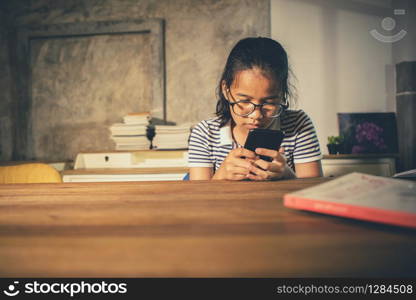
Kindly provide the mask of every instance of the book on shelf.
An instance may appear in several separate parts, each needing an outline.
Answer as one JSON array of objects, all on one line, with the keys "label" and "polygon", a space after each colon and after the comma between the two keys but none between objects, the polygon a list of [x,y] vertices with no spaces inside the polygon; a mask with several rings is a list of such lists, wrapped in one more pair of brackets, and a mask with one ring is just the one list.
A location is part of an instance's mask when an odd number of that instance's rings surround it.
[{"label": "book on shelf", "polygon": [[116,150],[119,151],[138,150],[145,150],[149,149],[151,145],[149,140],[149,142],[142,144],[134,143],[130,144],[126,143],[120,144],[121,143],[116,144]]},{"label": "book on shelf", "polygon": [[416,178],[416,169],[412,169],[410,170],[409,170],[394,174],[393,177],[396,178],[410,179],[415,180]]},{"label": "book on shelf", "polygon": [[141,144],[148,143],[149,141],[145,135],[133,135],[129,136],[121,135],[117,135],[115,136],[111,136],[111,139],[115,142],[119,144]]},{"label": "book on shelf", "polygon": [[115,150],[141,150],[150,149],[151,143],[148,137],[148,128],[151,117],[149,112],[129,113],[123,117],[123,123],[116,123],[110,127],[111,139],[116,143]]},{"label": "book on shelf", "polygon": [[111,135],[114,136],[123,136],[136,135],[134,136],[141,135],[146,136],[147,130],[147,125],[133,124],[115,123],[110,127]]},{"label": "book on shelf", "polygon": [[151,119],[151,115],[150,112],[140,112],[136,113],[129,113],[123,117],[123,120],[125,124],[133,124],[148,125]]},{"label": "book on shelf", "polygon": [[191,127],[191,124],[189,123],[184,123],[186,124],[176,125],[155,125],[155,128],[158,133],[178,133],[189,132]]},{"label": "book on shelf", "polygon": [[325,183],[320,184],[316,186],[284,195],[284,206],[291,208],[310,211],[338,216],[407,227],[416,228],[416,183],[408,180],[401,180],[385,177],[376,176],[355,172],[337,178]]},{"label": "book on shelf", "polygon": [[139,136],[135,135],[133,136],[111,136],[111,138],[116,144],[116,150],[145,150],[149,149],[151,144],[147,137],[144,135]]},{"label": "book on shelf", "polygon": [[188,124],[183,124],[174,126],[170,125],[155,125],[155,136],[153,140],[153,149],[188,149],[188,141],[190,133],[191,128],[191,124],[187,123]]}]

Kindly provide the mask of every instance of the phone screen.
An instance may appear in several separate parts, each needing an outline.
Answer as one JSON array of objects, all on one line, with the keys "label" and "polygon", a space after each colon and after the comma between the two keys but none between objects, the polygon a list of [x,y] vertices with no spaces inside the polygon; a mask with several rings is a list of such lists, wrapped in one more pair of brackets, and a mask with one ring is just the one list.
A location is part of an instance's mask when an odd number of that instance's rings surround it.
[{"label": "phone screen", "polygon": [[[254,152],[256,148],[264,148],[278,151],[280,147],[282,141],[284,137],[284,133],[280,130],[262,129],[254,129],[250,130],[246,141],[244,147],[245,148]],[[265,156],[260,155],[260,158],[266,161],[272,161],[272,158]]]}]

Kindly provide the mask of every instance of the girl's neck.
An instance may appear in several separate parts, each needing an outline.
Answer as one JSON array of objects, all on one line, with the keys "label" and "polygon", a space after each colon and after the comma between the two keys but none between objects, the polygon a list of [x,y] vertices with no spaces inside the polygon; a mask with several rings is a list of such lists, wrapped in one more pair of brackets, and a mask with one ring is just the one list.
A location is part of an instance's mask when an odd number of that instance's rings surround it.
[{"label": "girl's neck", "polygon": [[237,126],[236,125],[234,121],[232,121],[231,124],[231,131],[233,139],[238,145],[242,147],[245,143],[248,134],[248,130],[244,130],[244,129]]}]

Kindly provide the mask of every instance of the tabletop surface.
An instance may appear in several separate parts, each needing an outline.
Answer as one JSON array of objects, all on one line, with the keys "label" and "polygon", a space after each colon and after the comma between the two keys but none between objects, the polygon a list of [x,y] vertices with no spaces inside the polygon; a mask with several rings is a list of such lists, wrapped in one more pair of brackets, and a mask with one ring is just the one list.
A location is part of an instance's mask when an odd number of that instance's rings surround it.
[{"label": "tabletop surface", "polygon": [[294,210],[283,207],[282,198],[285,193],[312,186],[330,180],[325,178],[314,178],[272,182],[186,181],[37,184],[0,185],[0,276],[5,277],[384,277],[416,277],[416,231],[408,229]]}]

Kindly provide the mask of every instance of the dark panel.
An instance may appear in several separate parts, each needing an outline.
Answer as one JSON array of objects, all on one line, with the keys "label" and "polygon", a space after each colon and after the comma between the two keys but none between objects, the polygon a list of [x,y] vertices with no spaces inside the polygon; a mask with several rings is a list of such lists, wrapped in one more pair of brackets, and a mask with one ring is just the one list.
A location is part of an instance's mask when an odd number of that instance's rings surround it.
[{"label": "dark panel", "polygon": [[400,158],[398,162],[398,171],[403,171],[416,168],[416,89],[416,61],[411,62],[403,62],[396,65],[396,84],[397,88],[396,105],[398,128],[399,146]]},{"label": "dark panel", "polygon": [[412,62],[403,62],[396,65],[396,81],[397,93],[408,92],[412,91],[415,92],[416,90],[416,62],[414,61]]},{"label": "dark panel", "polygon": [[412,169],[416,169],[416,94],[412,94],[402,95],[398,95],[396,104],[397,114],[397,119],[399,140],[399,144],[400,158],[398,166],[398,171],[402,171]]}]

